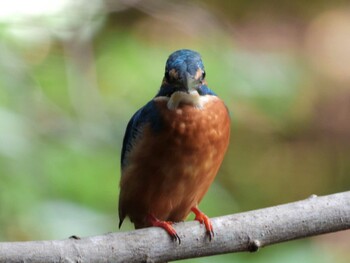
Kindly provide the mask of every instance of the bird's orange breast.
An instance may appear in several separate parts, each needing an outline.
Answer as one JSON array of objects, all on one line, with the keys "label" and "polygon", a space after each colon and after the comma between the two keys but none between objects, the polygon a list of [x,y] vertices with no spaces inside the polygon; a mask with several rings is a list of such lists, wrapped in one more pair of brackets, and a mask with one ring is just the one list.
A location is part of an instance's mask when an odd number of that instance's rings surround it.
[{"label": "bird's orange breast", "polygon": [[162,119],[160,131],[154,132],[149,124],[145,126],[140,137],[136,139],[133,149],[128,155],[129,165],[123,169],[123,174],[121,182],[121,208],[124,212],[134,222],[136,227],[144,227],[149,225],[145,220],[146,214],[151,214],[160,220],[171,221],[180,221],[185,219],[190,212],[191,208],[197,205],[201,200],[214,179],[221,164],[229,142],[230,122],[227,109],[223,102],[216,96],[206,95],[208,99],[201,109],[189,104],[181,104],[176,109],[168,110],[167,101],[162,99],[155,99],[156,106]]}]

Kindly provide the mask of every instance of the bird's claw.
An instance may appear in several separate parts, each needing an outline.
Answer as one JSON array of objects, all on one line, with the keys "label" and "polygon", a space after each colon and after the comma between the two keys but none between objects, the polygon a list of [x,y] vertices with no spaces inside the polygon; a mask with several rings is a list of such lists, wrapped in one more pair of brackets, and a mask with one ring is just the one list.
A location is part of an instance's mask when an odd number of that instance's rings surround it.
[{"label": "bird's claw", "polygon": [[212,224],[209,218],[202,212],[197,208],[199,207],[194,207],[191,209],[194,214],[195,214],[195,220],[200,222],[200,223],[205,225],[206,231],[206,233],[209,239],[211,242],[214,237],[214,233]]},{"label": "bird's claw", "polygon": [[181,240],[178,234],[175,232],[175,234],[171,235],[171,237],[174,242],[178,242],[180,246],[181,242]]},{"label": "bird's claw", "polygon": [[213,229],[211,230],[207,230],[206,233],[207,237],[208,235],[209,241],[213,241],[211,240],[213,239],[215,235]]},{"label": "bird's claw", "polygon": [[174,229],[172,225],[173,223],[169,221],[162,221],[158,219],[154,216],[153,215],[149,215],[148,218],[152,226],[159,227],[163,228],[170,236],[173,241],[178,243],[181,244],[181,240],[175,229]]}]

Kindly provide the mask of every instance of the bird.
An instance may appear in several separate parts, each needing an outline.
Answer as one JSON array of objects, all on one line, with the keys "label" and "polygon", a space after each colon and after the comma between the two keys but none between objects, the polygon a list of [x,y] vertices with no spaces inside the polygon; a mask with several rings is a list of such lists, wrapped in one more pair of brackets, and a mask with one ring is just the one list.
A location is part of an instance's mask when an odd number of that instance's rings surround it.
[{"label": "bird", "polygon": [[205,69],[200,54],[195,51],[187,49],[181,49],[172,53],[166,61],[165,72],[160,88],[154,97],[134,114],[128,123],[123,141],[121,155],[121,172],[119,202],[119,229],[127,216],[137,229],[154,226],[164,228],[172,239],[181,243],[180,238],[173,226],[174,223],[184,221],[191,212],[195,214],[195,219],[205,226],[207,235],[211,241],[214,235],[211,220],[199,208],[199,204],[216,176],[228,147],[230,135],[230,114],[224,102],[207,86]]}]

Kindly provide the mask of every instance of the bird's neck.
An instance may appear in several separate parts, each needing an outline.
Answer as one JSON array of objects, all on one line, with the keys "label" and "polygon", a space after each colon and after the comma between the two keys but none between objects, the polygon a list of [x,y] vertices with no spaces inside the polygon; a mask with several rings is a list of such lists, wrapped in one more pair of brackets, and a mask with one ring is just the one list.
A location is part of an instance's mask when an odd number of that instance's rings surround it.
[{"label": "bird's neck", "polygon": [[203,108],[206,103],[210,100],[210,96],[204,95],[206,96],[202,96],[195,90],[192,91],[188,93],[181,91],[177,91],[173,93],[170,97],[164,96],[159,96],[154,99],[157,100],[163,100],[167,101],[167,108],[170,110],[175,110],[182,104],[192,105],[194,107],[199,109]]}]

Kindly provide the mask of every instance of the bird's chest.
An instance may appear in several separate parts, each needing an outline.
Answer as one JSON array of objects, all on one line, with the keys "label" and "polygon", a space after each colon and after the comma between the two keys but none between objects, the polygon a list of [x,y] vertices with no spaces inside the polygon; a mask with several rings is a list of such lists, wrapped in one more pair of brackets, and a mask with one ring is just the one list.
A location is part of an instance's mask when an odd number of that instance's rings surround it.
[{"label": "bird's chest", "polygon": [[200,109],[194,107],[190,105],[183,105],[175,110],[160,109],[162,120],[162,131],[160,135],[164,140],[168,147],[183,147],[188,150],[192,148],[194,149],[201,146],[214,143],[218,140],[220,140],[220,128],[224,123],[218,118],[222,117],[217,110],[210,110],[208,107]]},{"label": "bird's chest", "polygon": [[[192,178],[194,183],[201,179],[204,175],[210,178],[214,177],[222,161],[228,145],[230,132],[230,122],[227,109],[223,102],[215,96],[211,96],[199,107],[195,107],[189,103],[183,103],[179,104],[173,109],[169,109],[169,100],[163,99],[158,99],[154,101],[158,112],[157,128],[155,130],[151,124],[144,127],[142,131],[142,135],[136,140],[133,149],[128,156],[129,160],[129,165],[123,170],[124,178],[128,178],[128,174],[143,174],[144,181],[157,180],[168,181],[164,179],[167,178],[175,181],[166,185],[173,185],[181,181],[180,178],[186,178],[182,181],[190,182],[187,179]],[[211,179],[206,181],[211,182]]]},{"label": "bird's chest", "polygon": [[164,101],[158,101],[157,106],[160,113],[162,126],[161,131],[155,135],[158,142],[165,151],[167,156],[171,156],[175,159],[179,159],[187,160],[185,163],[189,164],[189,161],[196,162],[215,158],[220,151],[224,152],[228,142],[229,134],[229,118],[227,110],[223,102],[215,96],[211,96],[199,107],[184,103],[179,105],[174,109],[169,109],[168,104]]}]

